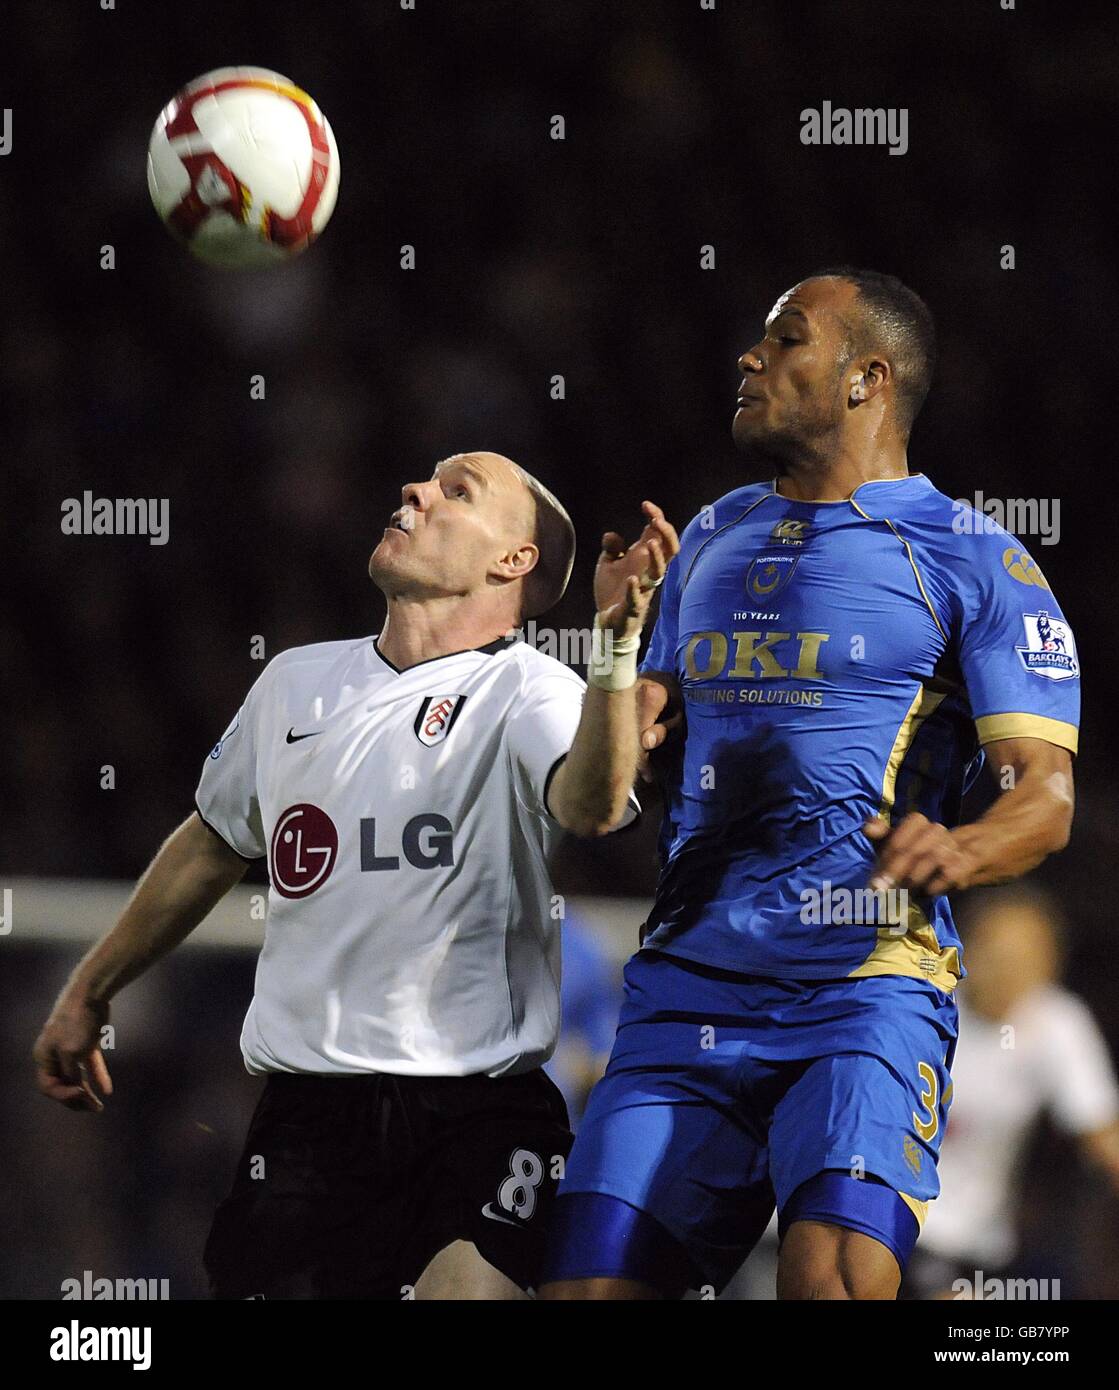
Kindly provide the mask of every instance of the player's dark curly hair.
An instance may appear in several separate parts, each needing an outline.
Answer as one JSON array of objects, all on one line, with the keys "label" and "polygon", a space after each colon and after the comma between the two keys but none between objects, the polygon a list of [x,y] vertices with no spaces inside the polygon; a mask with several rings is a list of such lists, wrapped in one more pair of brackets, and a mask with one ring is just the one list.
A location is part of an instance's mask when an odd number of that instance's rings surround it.
[{"label": "player's dark curly hair", "polygon": [[845,366],[854,358],[878,350],[889,360],[895,373],[898,426],[907,437],[928,393],[936,362],[936,335],[933,317],[926,303],[896,276],[872,270],[844,265],[815,271],[808,279],[831,277],[845,280],[856,286],[859,314],[857,322],[848,322]]}]

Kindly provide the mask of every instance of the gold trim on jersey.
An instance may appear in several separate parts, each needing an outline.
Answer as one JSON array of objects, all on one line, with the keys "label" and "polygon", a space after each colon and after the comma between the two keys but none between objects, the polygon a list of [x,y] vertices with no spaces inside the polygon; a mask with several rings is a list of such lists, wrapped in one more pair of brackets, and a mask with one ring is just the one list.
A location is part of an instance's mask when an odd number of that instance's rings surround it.
[{"label": "gold trim on jersey", "polygon": [[887,761],[882,784],[879,815],[890,824],[896,792],[896,785],[901,766],[913,743],[919,728],[928,717],[932,715],[946,697],[946,692],[938,692],[923,684],[919,688],[900,726]]},{"label": "gold trim on jersey", "polygon": [[1003,739],[1027,737],[1041,739],[1076,754],[1078,750],[1078,726],[1060,720],[1028,713],[1003,713],[979,717],[975,722],[980,745]]},{"label": "gold trim on jersey", "polygon": [[[959,953],[955,947],[942,948],[933,927],[924,913],[913,901],[909,900],[905,934],[900,934],[895,926],[878,930],[876,943],[862,964],[849,973],[849,978],[898,975],[928,980],[947,993],[954,989],[961,975]],[[937,692],[922,683],[916,693],[900,726],[888,759],[883,777],[879,815],[891,823],[900,770],[921,726],[936,710],[946,697],[946,692]]]},{"label": "gold trim on jersey", "polygon": [[702,552],[704,548],[723,532],[737,524],[747,516],[764,501],[778,494],[774,493],[763,494],[736,516],[725,523],[702,541],[694,554],[680,585],[680,593],[681,597]]},{"label": "gold trim on jersey", "polygon": [[927,980],[943,991],[951,994],[960,979],[961,966],[957,947],[941,947],[934,928],[920,908],[910,900],[905,935],[898,934],[895,927],[878,929],[878,940],[863,964],[850,972],[847,978],[864,978],[891,975],[897,975]]},{"label": "gold trim on jersey", "polygon": [[915,1215],[920,1229],[923,1229],[928,1212],[929,1202],[917,1199],[904,1192],[898,1191],[898,1195]]},{"label": "gold trim on jersey", "polygon": [[868,479],[857,485],[847,497],[835,499],[803,498],[793,498],[777,492],[778,479],[771,480],[772,494],[785,500],[814,505],[839,505],[852,504],[864,515],[854,502],[855,496],[862,488],[877,484],[894,484],[908,481],[912,479],[927,477],[921,472],[913,474],[908,473],[891,477]]},{"label": "gold trim on jersey", "polygon": [[855,502],[852,494],[851,503],[852,507],[865,519],[869,521],[880,521],[887,525],[904,548],[915,577],[921,595],[938,629],[943,637],[948,641],[948,636],[935,610],[924,585],[910,545],[899,533],[893,523],[887,518],[872,518]]}]

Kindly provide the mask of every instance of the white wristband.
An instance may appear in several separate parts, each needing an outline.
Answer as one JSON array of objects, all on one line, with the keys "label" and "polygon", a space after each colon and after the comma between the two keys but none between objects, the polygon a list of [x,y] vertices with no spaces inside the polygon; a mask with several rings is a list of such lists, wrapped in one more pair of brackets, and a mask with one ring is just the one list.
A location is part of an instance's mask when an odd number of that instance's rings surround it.
[{"label": "white wristband", "polygon": [[640,644],[640,632],[628,638],[617,638],[611,629],[601,624],[600,615],[596,614],[592,636],[592,648],[587,670],[588,684],[610,692],[622,691],[634,687],[637,677],[637,656]]}]

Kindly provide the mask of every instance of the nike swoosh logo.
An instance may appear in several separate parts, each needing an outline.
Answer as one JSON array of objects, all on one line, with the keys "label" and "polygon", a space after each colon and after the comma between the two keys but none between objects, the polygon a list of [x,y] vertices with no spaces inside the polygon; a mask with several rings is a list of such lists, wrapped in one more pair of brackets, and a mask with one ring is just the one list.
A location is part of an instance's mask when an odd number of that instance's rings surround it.
[{"label": "nike swoosh logo", "polygon": [[492,1203],[487,1203],[482,1209],[482,1214],[489,1219],[502,1222],[519,1228],[523,1228],[524,1223],[504,1215],[498,1212],[493,1209]]},{"label": "nike swoosh logo", "polygon": [[309,733],[294,735],[294,727],[289,729],[286,738],[288,745],[303,739],[316,736],[324,731],[313,731]]}]

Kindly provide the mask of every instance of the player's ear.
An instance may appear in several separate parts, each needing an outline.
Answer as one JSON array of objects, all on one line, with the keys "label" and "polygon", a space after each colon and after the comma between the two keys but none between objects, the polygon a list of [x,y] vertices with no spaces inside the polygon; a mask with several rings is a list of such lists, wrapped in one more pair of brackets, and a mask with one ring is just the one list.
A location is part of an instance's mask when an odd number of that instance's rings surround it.
[{"label": "player's ear", "polygon": [[852,402],[860,402],[868,400],[882,389],[890,378],[891,371],[888,363],[878,360],[872,360],[864,372],[852,374],[849,383],[849,397]]},{"label": "player's ear", "polygon": [[538,564],[540,555],[538,547],[533,542],[526,542],[512,550],[508,551],[497,561],[497,572],[503,577],[509,579],[525,578]]}]

